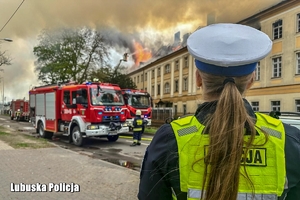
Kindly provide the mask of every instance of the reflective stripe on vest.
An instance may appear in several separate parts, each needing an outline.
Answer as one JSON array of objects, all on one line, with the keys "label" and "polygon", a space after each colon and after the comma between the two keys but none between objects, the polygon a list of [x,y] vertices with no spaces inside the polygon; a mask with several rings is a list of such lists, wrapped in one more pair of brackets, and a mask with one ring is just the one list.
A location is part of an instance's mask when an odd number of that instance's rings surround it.
[{"label": "reflective stripe on vest", "polygon": [[[277,200],[278,198],[279,197],[275,194],[255,194],[254,197],[252,193],[238,193],[237,200]],[[199,200],[201,197],[202,191],[197,189],[188,189],[187,195],[188,199],[195,199]],[[174,200],[176,200],[177,199],[173,197]]]},{"label": "reflective stripe on vest", "polygon": [[[272,199],[274,195],[276,196],[280,196],[284,189],[286,171],[285,170],[285,159],[284,154],[285,134],[282,122],[267,115],[256,113],[257,120],[256,125],[258,134],[255,138],[252,148],[249,149],[246,161],[246,169],[249,177],[254,185],[256,194],[262,195],[268,199]],[[191,196],[187,199],[194,199],[195,195],[197,200],[201,194],[205,165],[203,159],[209,144],[209,134],[202,134],[205,127],[193,116],[189,116],[172,122],[171,124],[177,141],[179,158],[180,187],[182,192],[186,192]],[[252,190],[248,182],[243,175],[240,175],[238,199],[252,198]],[[265,132],[269,135],[267,144],[262,145],[265,141],[265,136],[261,130]],[[246,134],[244,137],[246,142],[251,137]],[[241,174],[245,174],[243,171],[243,167],[241,167]],[[195,160],[199,160],[200,161],[195,164]]]},{"label": "reflective stripe on vest", "polygon": [[142,128],[133,128],[133,131],[142,131]]}]

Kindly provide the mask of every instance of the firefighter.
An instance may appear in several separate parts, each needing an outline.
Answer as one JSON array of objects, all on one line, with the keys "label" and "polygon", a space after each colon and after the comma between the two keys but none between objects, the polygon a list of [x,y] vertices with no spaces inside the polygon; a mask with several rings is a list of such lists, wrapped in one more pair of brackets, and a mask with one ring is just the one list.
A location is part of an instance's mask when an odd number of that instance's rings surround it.
[{"label": "firefighter", "polygon": [[19,121],[20,119],[21,112],[19,108],[16,113],[16,120]]},{"label": "firefighter", "polygon": [[279,120],[264,114],[254,112],[251,106],[244,97],[246,91],[252,86],[255,76],[255,70],[258,62],[269,54],[272,48],[272,42],[266,34],[258,30],[248,26],[237,24],[220,23],[207,26],[196,31],[190,35],[187,41],[187,48],[189,52],[195,59],[196,85],[202,88],[203,102],[198,108],[193,116],[186,116],[171,122],[160,127],[147,149],[142,164],[138,196],[139,200],[169,200],[173,199],[188,200],[196,199],[206,200],[277,199],[293,200],[300,199],[300,130],[296,128],[283,123]]},{"label": "firefighter", "polygon": [[134,118],[132,123],[133,127],[133,142],[130,146],[142,145],[141,144],[141,136],[142,134],[144,129],[145,123],[141,116],[141,110],[136,110],[136,114],[135,118]]}]

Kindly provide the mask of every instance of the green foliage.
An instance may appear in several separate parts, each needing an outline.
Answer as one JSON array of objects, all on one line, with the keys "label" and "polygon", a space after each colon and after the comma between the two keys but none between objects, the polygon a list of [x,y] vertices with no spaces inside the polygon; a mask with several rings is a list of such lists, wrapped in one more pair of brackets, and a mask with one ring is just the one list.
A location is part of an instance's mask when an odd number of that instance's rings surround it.
[{"label": "green foliage", "polygon": [[102,68],[91,73],[91,75],[90,79],[97,78],[102,82],[117,84],[122,88],[126,88],[135,89],[138,87],[136,85],[128,75],[122,73],[110,68],[111,67],[105,67],[107,68]]},{"label": "green foliage", "polygon": [[108,48],[102,35],[98,32],[87,28],[81,29],[67,29],[60,32],[43,31],[39,39],[39,44],[34,47],[33,51],[38,60],[35,63],[36,67],[35,69],[38,74],[38,79],[45,84],[51,84],[59,82],[64,82],[71,80],[78,82],[83,82],[87,79],[91,72],[98,68],[97,67],[105,65],[106,61],[109,57]]}]

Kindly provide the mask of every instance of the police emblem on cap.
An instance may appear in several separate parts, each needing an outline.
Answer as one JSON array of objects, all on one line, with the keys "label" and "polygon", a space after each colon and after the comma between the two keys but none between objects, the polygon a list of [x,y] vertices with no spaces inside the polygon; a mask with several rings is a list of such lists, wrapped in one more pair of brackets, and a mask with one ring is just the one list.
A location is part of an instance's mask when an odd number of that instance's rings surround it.
[{"label": "police emblem on cap", "polygon": [[272,42],[266,34],[258,30],[248,26],[237,24],[221,23],[207,26],[196,31],[190,35],[187,41],[187,47],[189,52],[195,59],[196,67],[202,71],[216,75],[225,76],[243,76],[252,73],[255,69],[258,61],[262,59],[268,55],[272,48]]}]

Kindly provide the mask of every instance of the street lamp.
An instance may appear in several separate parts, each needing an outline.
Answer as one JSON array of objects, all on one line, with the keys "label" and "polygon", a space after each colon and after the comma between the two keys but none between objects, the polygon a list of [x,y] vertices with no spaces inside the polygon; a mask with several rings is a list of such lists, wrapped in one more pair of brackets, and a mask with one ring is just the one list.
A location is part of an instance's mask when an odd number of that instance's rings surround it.
[{"label": "street lamp", "polygon": [[13,42],[13,40],[9,38],[2,38],[4,39],[0,39],[1,40],[3,40],[9,42]]}]

